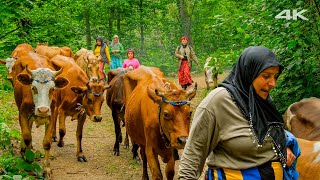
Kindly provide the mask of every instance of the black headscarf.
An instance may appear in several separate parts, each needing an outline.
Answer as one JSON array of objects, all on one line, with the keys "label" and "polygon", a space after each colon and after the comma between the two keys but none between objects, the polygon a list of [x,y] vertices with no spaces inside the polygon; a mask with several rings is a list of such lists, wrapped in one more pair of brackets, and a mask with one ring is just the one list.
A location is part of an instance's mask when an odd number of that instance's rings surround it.
[{"label": "black headscarf", "polygon": [[259,146],[262,146],[266,136],[271,136],[278,154],[283,165],[286,163],[286,138],[284,129],[282,116],[276,108],[270,96],[265,100],[256,93],[252,84],[254,80],[261,72],[270,67],[279,66],[279,73],[282,73],[283,67],[278,60],[273,52],[266,48],[261,46],[252,46],[245,49],[240,56],[227,78],[219,85],[226,88],[237,105],[248,121]]}]

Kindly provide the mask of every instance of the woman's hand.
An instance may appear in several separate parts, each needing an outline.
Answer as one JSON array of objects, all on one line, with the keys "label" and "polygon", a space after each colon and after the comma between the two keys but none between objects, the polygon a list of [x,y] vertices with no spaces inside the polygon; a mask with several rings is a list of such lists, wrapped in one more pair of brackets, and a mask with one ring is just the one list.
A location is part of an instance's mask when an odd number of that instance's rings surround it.
[{"label": "woman's hand", "polygon": [[290,148],[287,147],[287,159],[286,164],[287,166],[291,166],[294,161],[296,158],[296,157],[293,153]]}]

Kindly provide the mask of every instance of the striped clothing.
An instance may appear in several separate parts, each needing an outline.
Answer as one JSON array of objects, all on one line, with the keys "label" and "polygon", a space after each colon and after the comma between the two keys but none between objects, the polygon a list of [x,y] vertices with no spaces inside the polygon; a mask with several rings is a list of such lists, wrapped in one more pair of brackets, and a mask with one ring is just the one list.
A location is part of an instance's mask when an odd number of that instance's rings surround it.
[{"label": "striped clothing", "polygon": [[282,180],[283,178],[283,170],[280,162],[268,162],[260,166],[241,170],[225,169],[226,168],[213,169],[209,168],[206,175],[205,179],[208,180]]}]

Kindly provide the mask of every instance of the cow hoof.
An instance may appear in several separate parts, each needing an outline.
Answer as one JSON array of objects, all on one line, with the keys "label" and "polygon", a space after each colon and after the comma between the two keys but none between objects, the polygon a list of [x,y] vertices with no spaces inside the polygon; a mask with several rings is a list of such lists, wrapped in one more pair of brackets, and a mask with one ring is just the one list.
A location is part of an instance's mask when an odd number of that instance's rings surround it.
[{"label": "cow hoof", "polygon": [[119,156],[120,155],[119,151],[115,150],[114,149],[113,155],[115,156]]},{"label": "cow hoof", "polygon": [[128,149],[129,148],[129,144],[127,144],[125,143],[123,147],[125,148],[123,149]]},{"label": "cow hoof", "polygon": [[64,142],[59,141],[57,145],[60,147],[63,147],[64,146]]},{"label": "cow hoof", "polygon": [[87,162],[87,160],[85,156],[78,156],[77,158],[79,162]]},{"label": "cow hoof", "polygon": [[58,142],[57,137],[55,136],[53,137],[52,138],[52,142]]},{"label": "cow hoof", "polygon": [[43,175],[44,178],[48,180],[53,180],[52,174],[52,170],[48,167],[47,166],[44,170]]}]

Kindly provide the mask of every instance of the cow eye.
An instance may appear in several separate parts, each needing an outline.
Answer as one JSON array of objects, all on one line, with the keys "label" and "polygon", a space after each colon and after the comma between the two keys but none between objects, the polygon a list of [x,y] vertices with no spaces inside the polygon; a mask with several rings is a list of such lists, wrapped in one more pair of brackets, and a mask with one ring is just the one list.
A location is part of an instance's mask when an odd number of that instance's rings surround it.
[{"label": "cow eye", "polygon": [[93,102],[91,98],[88,98],[88,103],[90,104],[94,103]]},{"label": "cow eye", "polygon": [[170,119],[170,114],[168,112],[164,112],[164,118],[168,120]]},{"label": "cow eye", "polygon": [[32,90],[34,94],[38,94],[38,91],[36,87],[34,86],[33,85]]},{"label": "cow eye", "polygon": [[192,110],[189,115],[190,118],[192,115]]}]

